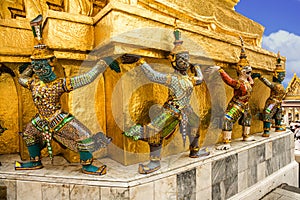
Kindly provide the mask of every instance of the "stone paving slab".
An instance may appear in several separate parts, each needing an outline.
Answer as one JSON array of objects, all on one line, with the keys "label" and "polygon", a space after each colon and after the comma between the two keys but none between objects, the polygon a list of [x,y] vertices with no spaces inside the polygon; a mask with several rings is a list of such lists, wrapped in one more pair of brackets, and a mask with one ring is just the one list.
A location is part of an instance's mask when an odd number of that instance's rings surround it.
[{"label": "stone paving slab", "polygon": [[271,192],[261,199],[262,200],[300,200],[300,188],[292,186],[286,185],[282,185]]}]

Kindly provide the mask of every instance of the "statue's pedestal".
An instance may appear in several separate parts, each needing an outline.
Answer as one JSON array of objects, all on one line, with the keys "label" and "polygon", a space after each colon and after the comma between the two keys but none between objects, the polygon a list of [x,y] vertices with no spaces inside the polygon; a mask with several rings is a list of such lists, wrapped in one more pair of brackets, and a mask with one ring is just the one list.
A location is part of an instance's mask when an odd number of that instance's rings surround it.
[{"label": "statue's pedestal", "polygon": [[298,165],[294,160],[294,145],[292,132],[283,132],[281,133],[272,133],[269,138],[262,138],[260,134],[255,136],[256,141],[252,142],[243,142],[239,140],[233,141],[231,150],[225,151],[212,150],[211,155],[205,158],[193,159],[188,157],[188,152],[162,158],[162,168],[157,172],[147,175],[141,175],[137,173],[137,165],[124,166],[108,158],[101,159],[100,161],[108,165],[108,171],[107,175],[100,177],[93,176],[80,173],[80,164],[68,164],[62,157],[56,156],[52,166],[49,162],[49,158],[43,158],[44,167],[43,169],[32,171],[15,171],[13,167],[14,160],[19,160],[19,155],[4,155],[0,156],[0,160],[2,163],[0,170],[0,176],[1,180],[7,187],[7,193],[8,199],[82,199],[86,198],[93,199],[145,199],[149,200],[156,199],[188,199],[192,200],[215,199],[258,199],[281,184],[286,183],[293,186],[297,186],[298,180]]}]

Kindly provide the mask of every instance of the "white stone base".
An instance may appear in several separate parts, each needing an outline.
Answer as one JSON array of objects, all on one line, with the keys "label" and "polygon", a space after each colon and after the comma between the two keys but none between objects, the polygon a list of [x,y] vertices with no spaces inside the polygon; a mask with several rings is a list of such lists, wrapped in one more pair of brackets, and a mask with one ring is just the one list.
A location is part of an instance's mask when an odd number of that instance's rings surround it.
[{"label": "white stone base", "polygon": [[298,187],[299,169],[299,164],[295,161],[280,169],[276,172],[261,181],[239,193],[235,195],[228,199],[229,200],[237,200],[235,199],[244,200],[254,200],[259,199],[266,195],[269,192],[283,183],[285,183],[292,186]]},{"label": "white stone base", "polygon": [[279,133],[271,133],[270,138],[263,138],[260,133],[254,136],[256,141],[244,142],[240,139],[232,141],[232,148],[225,151],[216,150],[211,146],[211,154],[205,158],[188,158],[188,152],[162,158],[160,170],[147,175],[142,175],[137,172],[138,165],[124,166],[108,158],[99,160],[108,166],[107,175],[97,176],[82,174],[80,164],[70,164],[59,156],[54,157],[54,165],[50,164],[49,158],[42,158],[44,168],[39,170],[14,171],[14,161],[19,159],[19,155],[0,155],[0,160],[3,164],[0,168],[0,180],[7,188],[7,199],[20,200],[41,199],[39,200],[54,199],[70,200],[75,199],[86,199],[117,200],[175,200],[179,199],[198,200],[233,199],[246,199],[257,200],[281,184],[286,183],[293,186],[297,186],[298,180],[298,165],[294,159],[294,140],[292,132],[283,132]]}]

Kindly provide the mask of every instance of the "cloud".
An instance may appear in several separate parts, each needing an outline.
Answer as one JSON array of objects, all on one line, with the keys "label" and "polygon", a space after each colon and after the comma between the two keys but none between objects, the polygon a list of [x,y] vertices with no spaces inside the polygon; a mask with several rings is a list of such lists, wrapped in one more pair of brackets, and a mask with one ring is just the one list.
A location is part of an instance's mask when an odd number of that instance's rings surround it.
[{"label": "cloud", "polygon": [[268,36],[263,36],[262,45],[263,48],[276,53],[279,51],[282,56],[286,57],[286,77],[283,83],[284,83],[285,87],[289,82],[293,76],[295,72],[299,78],[300,74],[300,54],[299,56],[300,48],[300,36],[288,32],[283,30],[279,30],[278,32],[272,33]]}]

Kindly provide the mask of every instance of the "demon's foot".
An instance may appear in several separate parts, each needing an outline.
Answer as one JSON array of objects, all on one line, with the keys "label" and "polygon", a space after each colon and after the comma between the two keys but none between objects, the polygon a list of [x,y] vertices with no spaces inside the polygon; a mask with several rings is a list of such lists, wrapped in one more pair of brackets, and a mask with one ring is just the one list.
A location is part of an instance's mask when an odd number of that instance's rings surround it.
[{"label": "demon's foot", "polygon": [[141,174],[147,174],[151,173],[160,169],[161,165],[160,166],[160,161],[150,161],[147,165],[139,164],[139,167],[138,172]]},{"label": "demon's foot", "polygon": [[227,150],[231,148],[231,145],[228,143],[224,144],[222,144],[216,147],[217,150]]},{"label": "demon's foot", "polygon": [[243,136],[243,141],[255,141],[254,137],[252,136],[246,135],[248,136]]},{"label": "demon's foot", "polygon": [[190,152],[189,157],[193,158],[197,158],[201,157],[208,156],[210,153],[207,148],[203,148],[201,149],[198,147],[190,147]]},{"label": "demon's foot", "polygon": [[82,168],[82,172],[86,174],[95,175],[102,175],[106,174],[106,170],[107,166],[105,165],[103,165],[99,167],[97,167],[93,165],[83,165]]},{"label": "demon's foot", "polygon": [[21,162],[16,161],[15,166],[15,170],[32,170],[39,169],[43,168],[43,166],[40,160],[38,161],[31,161],[23,163]]}]

